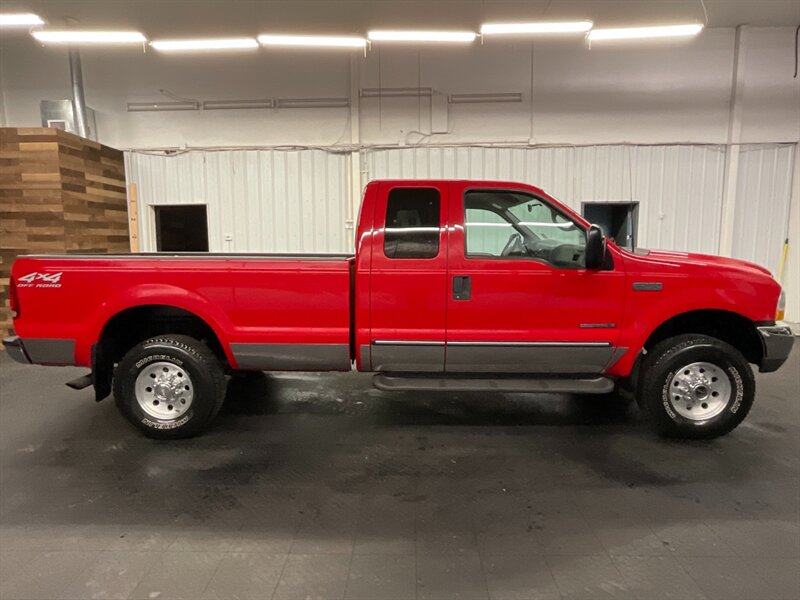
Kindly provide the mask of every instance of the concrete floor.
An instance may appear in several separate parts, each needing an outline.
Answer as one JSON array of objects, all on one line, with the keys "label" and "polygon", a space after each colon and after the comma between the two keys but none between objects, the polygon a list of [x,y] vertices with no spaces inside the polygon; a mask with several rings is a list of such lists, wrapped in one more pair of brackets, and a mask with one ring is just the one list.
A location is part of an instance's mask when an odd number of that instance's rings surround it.
[{"label": "concrete floor", "polygon": [[279,374],[247,388],[234,386],[214,430],[197,440],[158,443],[142,437],[119,416],[110,401],[95,406],[90,389],[75,393],[62,385],[80,370],[25,367],[0,358],[0,598],[87,598],[198,599],[210,598],[407,600],[583,598],[767,599],[800,597],[800,352],[795,351],[789,363],[776,375],[758,376],[759,396],[749,420],[729,437],[711,442],[692,443],[657,439],[643,426],[636,407],[592,398],[473,394],[390,395],[371,389],[369,376]]}]

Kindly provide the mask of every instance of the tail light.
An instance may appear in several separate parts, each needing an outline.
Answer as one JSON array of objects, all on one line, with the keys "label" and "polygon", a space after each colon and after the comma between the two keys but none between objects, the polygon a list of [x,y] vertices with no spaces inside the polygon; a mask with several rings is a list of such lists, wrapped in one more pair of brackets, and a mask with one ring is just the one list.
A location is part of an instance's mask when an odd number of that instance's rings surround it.
[{"label": "tail light", "polygon": [[775,321],[782,321],[785,316],[785,302],[786,304],[785,291],[781,290],[778,301],[776,309]]},{"label": "tail light", "polygon": [[18,318],[20,314],[19,302],[17,293],[16,281],[12,275],[10,282],[10,287],[9,300],[11,316],[13,318]]}]

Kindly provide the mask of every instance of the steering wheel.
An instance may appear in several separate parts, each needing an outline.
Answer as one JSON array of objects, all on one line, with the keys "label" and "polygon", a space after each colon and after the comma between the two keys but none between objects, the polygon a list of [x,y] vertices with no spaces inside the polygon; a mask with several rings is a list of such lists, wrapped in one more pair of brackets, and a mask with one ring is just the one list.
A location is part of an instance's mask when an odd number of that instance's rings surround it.
[{"label": "steering wheel", "polygon": [[513,253],[517,253],[521,252],[524,253],[524,247],[522,235],[517,232],[511,234],[501,253],[503,257],[509,256]]}]

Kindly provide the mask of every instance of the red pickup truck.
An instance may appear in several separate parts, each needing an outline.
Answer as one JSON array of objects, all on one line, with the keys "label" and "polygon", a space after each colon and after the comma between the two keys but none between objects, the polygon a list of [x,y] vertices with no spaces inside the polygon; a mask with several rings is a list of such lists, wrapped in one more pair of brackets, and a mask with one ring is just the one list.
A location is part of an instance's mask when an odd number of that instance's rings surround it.
[{"label": "red pickup truck", "polygon": [[225,395],[225,376],[241,372],[282,370],[375,372],[374,385],[383,390],[458,390],[608,394],[619,388],[632,393],[657,430],[672,437],[707,438],[728,433],[744,419],[754,401],[755,383],[750,363],[772,372],[786,361],[794,341],[790,330],[775,323],[783,317],[783,295],[779,284],[762,267],[732,259],[676,252],[627,251],[606,240],[599,229],[538,188],[517,183],[474,181],[372,181],[364,190],[354,255],[298,255],[166,254],[25,256],[14,262],[10,286],[16,336],[3,341],[10,355],[22,363],[89,366],[91,373],[68,384],[76,388],[94,385],[97,401],[113,393],[119,410],[145,434],[162,439],[196,435],[216,416]]}]

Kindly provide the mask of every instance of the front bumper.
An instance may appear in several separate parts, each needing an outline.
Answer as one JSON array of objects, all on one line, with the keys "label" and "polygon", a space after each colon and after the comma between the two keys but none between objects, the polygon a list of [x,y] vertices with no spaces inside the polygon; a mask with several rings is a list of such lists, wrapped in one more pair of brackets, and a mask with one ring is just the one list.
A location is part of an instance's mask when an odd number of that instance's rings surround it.
[{"label": "front bumper", "polygon": [[794,343],[794,336],[790,328],[786,326],[773,325],[771,326],[762,326],[757,328],[761,338],[763,349],[763,357],[759,367],[760,372],[772,372],[778,369],[787,359]]},{"label": "front bumper", "polygon": [[31,364],[31,361],[26,352],[21,339],[17,336],[3,338],[3,344],[9,356],[17,362],[25,364]]}]

